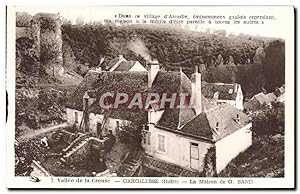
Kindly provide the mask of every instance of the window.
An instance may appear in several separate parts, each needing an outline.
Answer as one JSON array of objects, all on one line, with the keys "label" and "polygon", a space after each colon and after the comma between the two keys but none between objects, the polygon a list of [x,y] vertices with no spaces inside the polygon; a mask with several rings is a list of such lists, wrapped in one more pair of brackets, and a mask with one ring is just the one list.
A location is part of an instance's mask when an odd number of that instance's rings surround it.
[{"label": "window", "polygon": [[120,124],[119,121],[116,121],[116,133],[119,133]]},{"label": "window", "polygon": [[166,147],[165,136],[164,135],[158,134],[158,151],[162,152],[166,152],[166,148],[165,145]]},{"label": "window", "polygon": [[78,112],[75,112],[75,123],[78,123]]}]

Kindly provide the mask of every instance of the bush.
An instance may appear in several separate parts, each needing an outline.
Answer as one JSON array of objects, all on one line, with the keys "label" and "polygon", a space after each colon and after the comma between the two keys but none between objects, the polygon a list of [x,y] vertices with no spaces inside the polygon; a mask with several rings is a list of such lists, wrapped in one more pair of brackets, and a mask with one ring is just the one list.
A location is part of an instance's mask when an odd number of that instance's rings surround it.
[{"label": "bush", "polygon": [[15,175],[18,176],[29,176],[32,171],[33,170],[31,166],[33,160],[43,160],[44,156],[45,148],[41,147],[40,143],[36,140],[30,140],[26,142],[22,142],[16,145],[15,146],[15,154],[18,162],[15,166]]},{"label": "bush", "polygon": [[[65,95],[60,91],[52,89],[43,89],[39,91],[37,96],[31,97],[25,95],[26,91],[28,92],[29,90],[21,91],[17,91],[16,96],[16,129],[20,126],[25,125],[32,129],[37,129],[44,126],[54,123],[60,123],[64,122],[65,104]],[[18,133],[22,133],[19,130]],[[35,90],[30,90],[31,91],[37,91]]]},{"label": "bush", "polygon": [[284,112],[285,108],[283,103],[273,103],[271,108],[267,106],[266,106],[260,111],[255,114],[253,118],[253,129],[252,127],[253,132],[254,132],[259,135],[274,135],[279,134],[283,135],[284,133]]},{"label": "bush", "polygon": [[136,149],[140,149],[141,147],[141,142],[142,138],[141,131],[139,130],[135,127],[129,126],[125,126],[127,127],[122,127],[123,130],[120,132],[119,137],[120,142],[124,143],[131,146],[132,147]]},{"label": "bush", "polygon": [[216,169],[216,153],[215,146],[213,146],[209,148],[205,156],[204,161],[204,165],[202,173],[201,171],[201,176],[204,177],[213,177],[217,176]]}]

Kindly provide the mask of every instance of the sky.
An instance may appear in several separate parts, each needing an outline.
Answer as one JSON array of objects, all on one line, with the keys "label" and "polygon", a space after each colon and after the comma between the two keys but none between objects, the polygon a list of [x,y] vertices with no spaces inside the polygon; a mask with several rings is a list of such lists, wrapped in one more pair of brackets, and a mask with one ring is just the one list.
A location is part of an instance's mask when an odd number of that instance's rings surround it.
[{"label": "sky", "polygon": [[[273,16],[275,20],[268,20],[263,24],[214,24],[198,25],[197,30],[205,30],[207,27],[213,30],[226,29],[227,34],[232,33],[237,34],[241,33],[253,35],[258,35],[268,37],[274,37],[286,39],[290,34],[288,26],[292,26],[294,22],[291,20],[294,8],[285,6],[285,7],[276,6],[270,7],[258,6],[222,6],[215,7],[209,6],[187,6],[183,7],[175,6],[148,6],[150,7],[142,6],[112,6],[68,7],[47,7],[16,7],[16,11],[27,12],[33,15],[40,12],[58,13],[63,17],[75,23],[77,18],[83,18],[85,22],[102,21],[105,19],[113,19],[116,14],[128,15],[128,14],[145,16],[143,15],[148,14],[159,15],[162,17],[165,15],[176,15],[187,14],[190,19],[195,15],[211,15],[224,16],[227,18],[230,16],[234,17],[245,16],[249,20],[253,20],[248,18],[254,16]],[[191,29],[195,30],[195,26],[191,25]]]}]

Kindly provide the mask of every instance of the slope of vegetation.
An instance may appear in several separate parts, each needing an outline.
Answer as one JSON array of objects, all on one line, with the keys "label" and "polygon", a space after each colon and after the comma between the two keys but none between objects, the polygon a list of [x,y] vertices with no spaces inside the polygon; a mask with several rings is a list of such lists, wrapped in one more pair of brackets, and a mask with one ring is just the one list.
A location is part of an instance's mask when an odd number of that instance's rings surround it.
[{"label": "slope of vegetation", "polygon": [[284,82],[284,58],[285,45],[283,40],[259,37],[247,36],[224,36],[184,30],[162,26],[134,25],[119,27],[97,24],[73,25],[65,23],[62,29],[64,43],[69,45],[74,55],[74,60],[80,63],[90,67],[98,65],[103,56],[107,61],[120,54],[124,55],[128,60],[138,60],[145,66],[145,59],[157,59],[165,70],[178,70],[181,66],[188,75],[192,74],[194,64],[201,64],[201,70],[204,80],[210,82],[236,82],[241,83],[246,97],[250,97],[259,92],[263,86],[266,90],[273,91],[275,87],[281,86]]}]

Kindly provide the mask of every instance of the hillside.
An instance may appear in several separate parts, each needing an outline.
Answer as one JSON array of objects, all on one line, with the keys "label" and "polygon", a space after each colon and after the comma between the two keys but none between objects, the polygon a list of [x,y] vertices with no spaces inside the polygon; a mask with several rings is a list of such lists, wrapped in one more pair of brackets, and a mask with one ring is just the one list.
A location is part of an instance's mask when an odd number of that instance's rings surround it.
[{"label": "hillside", "polygon": [[252,97],[257,91],[261,91],[262,86],[266,89],[272,91],[274,88],[282,85],[284,81],[284,41],[280,39],[249,36],[245,35],[236,36],[232,35],[228,36],[198,32],[167,27],[148,25],[133,25],[120,27],[97,24],[73,25],[67,23],[62,26],[62,35],[64,44],[69,46],[75,61],[90,67],[98,65],[102,57],[109,60],[120,54],[124,55],[128,60],[138,60],[145,66],[145,60],[157,59],[166,70],[177,70],[182,66],[186,74],[190,75],[195,64],[202,64],[201,69],[204,80],[210,82],[236,82],[241,83],[247,97]]}]

